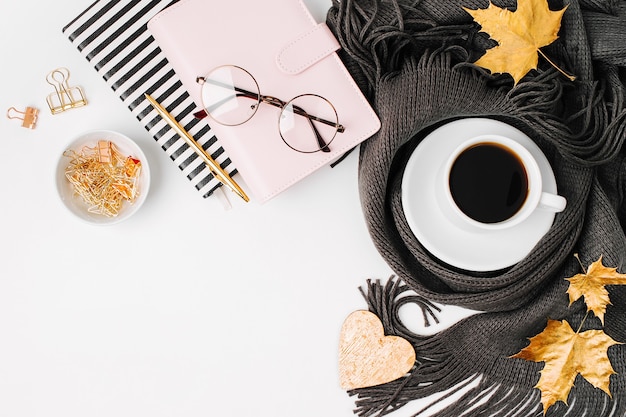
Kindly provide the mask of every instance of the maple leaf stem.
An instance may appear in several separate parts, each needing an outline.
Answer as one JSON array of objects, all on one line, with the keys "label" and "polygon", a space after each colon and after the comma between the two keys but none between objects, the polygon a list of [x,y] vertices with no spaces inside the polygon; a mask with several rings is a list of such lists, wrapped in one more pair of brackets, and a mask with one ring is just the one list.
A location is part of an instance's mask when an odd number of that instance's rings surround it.
[{"label": "maple leaf stem", "polygon": [[579,334],[582,329],[583,326],[586,320],[589,315],[589,311],[588,310],[582,321],[579,327],[576,332],[576,334]]},{"label": "maple leaf stem", "polygon": [[552,61],[545,55],[541,49],[538,49],[539,54],[545,59],[556,69],[571,81],[575,81],[576,77],[566,73],[565,71],[560,68]]},{"label": "maple leaf stem", "polygon": [[575,253],[574,256],[576,258],[580,265],[583,272],[583,273],[587,274],[587,270],[580,259],[579,254],[577,253]]}]

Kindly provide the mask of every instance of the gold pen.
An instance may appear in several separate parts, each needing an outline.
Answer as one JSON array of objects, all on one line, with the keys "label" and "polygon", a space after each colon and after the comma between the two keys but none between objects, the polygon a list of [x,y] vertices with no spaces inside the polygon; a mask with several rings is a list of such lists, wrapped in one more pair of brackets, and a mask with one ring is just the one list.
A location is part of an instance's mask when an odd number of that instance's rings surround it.
[{"label": "gold pen", "polygon": [[216,179],[228,187],[245,201],[248,202],[249,198],[241,188],[199,144],[195,140],[175,119],[169,112],[152,97],[148,94],[145,94],[146,99],[150,102],[159,114],[175,131],[180,137],[184,139],[187,143],[200,157],[206,164],[212,172]]}]

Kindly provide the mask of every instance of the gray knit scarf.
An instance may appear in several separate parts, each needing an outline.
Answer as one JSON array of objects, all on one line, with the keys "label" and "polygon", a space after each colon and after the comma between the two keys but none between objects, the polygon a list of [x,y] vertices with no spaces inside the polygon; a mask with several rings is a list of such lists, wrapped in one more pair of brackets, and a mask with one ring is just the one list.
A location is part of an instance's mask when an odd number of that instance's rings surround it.
[{"label": "gray knit scarf", "polygon": [[[553,11],[567,5],[559,40],[542,50],[577,80],[572,83],[544,61],[515,87],[509,75],[493,75],[471,64],[493,44],[462,8],[487,8],[489,0],[335,0],[326,20],[342,45],[341,58],[380,116],[382,129],[360,147],[359,182],[363,213],[376,248],[398,276],[385,283],[369,280],[363,292],[370,310],[380,317],[387,333],[402,336],[412,343],[419,359],[407,377],[380,386],[355,390],[357,415],[364,416],[387,414],[411,401],[447,390],[465,393],[437,416],[543,416],[537,383],[543,364],[509,357],[528,345],[528,339],[545,329],[547,319],[567,320],[575,330],[587,311],[582,301],[569,305],[566,279],[582,271],[575,252],[586,266],[602,255],[604,263],[626,273],[626,151],[623,145],[626,138],[626,1],[620,0],[590,0],[550,1]],[[465,117],[487,117],[506,122],[523,131],[541,147],[555,171],[559,192],[567,198],[568,208],[557,215],[551,229],[525,259],[507,270],[480,274],[453,269],[431,256],[414,237],[403,215],[400,193],[401,177],[408,158],[421,139],[440,124]],[[626,416],[626,344],[609,348],[609,357],[617,374],[611,377],[612,398],[579,376],[566,404],[559,402],[548,410],[547,416]],[[485,311],[433,336],[420,336],[408,330],[399,319],[398,308],[408,303],[418,303],[427,314],[435,315],[431,301]],[[602,329],[616,341],[626,342],[626,286],[608,286],[612,303],[607,310],[604,327],[594,316],[584,321],[584,329]],[[495,5],[515,9],[515,0],[499,0]]]}]

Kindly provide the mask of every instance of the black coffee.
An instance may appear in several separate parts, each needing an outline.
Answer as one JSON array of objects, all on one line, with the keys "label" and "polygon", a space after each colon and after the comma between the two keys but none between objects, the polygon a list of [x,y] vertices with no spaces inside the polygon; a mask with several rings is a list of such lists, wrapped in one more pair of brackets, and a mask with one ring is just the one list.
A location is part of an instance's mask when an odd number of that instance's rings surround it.
[{"label": "black coffee", "polygon": [[507,148],[495,143],[486,142],[472,146],[461,153],[453,164],[450,174],[449,183],[452,196],[458,207],[469,217],[479,222],[486,223],[496,223],[509,219],[523,206],[528,190],[528,181],[525,169],[519,158]]}]

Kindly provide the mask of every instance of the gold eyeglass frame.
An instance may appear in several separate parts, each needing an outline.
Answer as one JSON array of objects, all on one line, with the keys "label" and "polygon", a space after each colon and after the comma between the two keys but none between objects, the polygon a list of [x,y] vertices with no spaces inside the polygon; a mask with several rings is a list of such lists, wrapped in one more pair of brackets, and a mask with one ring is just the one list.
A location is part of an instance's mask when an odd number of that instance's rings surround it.
[{"label": "gold eyeglass frame", "polygon": [[[236,123],[225,123],[212,116],[209,108],[203,103],[204,111],[196,113],[196,117],[209,117],[216,122],[225,126],[239,126],[249,121],[256,114],[261,103],[265,103],[271,105],[280,109],[281,113],[292,103],[299,98],[309,96],[316,97],[326,102],[334,113],[336,122],[329,121],[310,114],[297,106],[291,105],[295,109],[294,114],[307,118],[318,142],[319,148],[313,151],[305,151],[296,148],[289,143],[284,137],[280,127],[280,114],[278,120],[278,131],[281,138],[286,145],[295,151],[303,153],[330,152],[329,146],[335,138],[337,133],[343,133],[345,130],[344,126],[338,123],[339,119],[336,108],[329,100],[322,96],[310,93],[298,95],[287,102],[275,97],[261,94],[259,84],[253,75],[245,69],[236,65],[223,65],[214,68],[206,73],[207,75],[215,72],[223,68],[234,68],[243,72],[251,78],[255,85],[257,93],[252,92],[233,85],[234,90],[243,96],[256,101],[251,114],[243,121]],[[323,139],[317,129],[312,122],[314,121],[319,122],[328,126],[335,128],[335,133],[329,142]],[[195,81],[202,86],[207,82],[207,76],[198,76]],[[222,104],[219,102],[213,104],[211,107]]]}]

